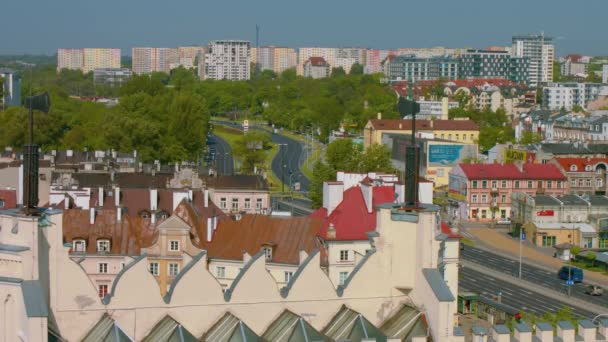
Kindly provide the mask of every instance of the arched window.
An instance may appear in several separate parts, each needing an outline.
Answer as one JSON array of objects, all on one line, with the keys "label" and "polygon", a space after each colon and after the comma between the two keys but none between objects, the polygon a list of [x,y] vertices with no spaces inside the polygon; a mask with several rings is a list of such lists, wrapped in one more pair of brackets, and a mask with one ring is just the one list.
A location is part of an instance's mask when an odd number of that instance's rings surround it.
[{"label": "arched window", "polygon": [[74,239],[72,242],[72,251],[76,253],[82,253],[86,252],[86,241],[83,239]]},{"label": "arched window", "polygon": [[570,166],[570,171],[577,171],[577,166],[573,164],[573,165]]}]

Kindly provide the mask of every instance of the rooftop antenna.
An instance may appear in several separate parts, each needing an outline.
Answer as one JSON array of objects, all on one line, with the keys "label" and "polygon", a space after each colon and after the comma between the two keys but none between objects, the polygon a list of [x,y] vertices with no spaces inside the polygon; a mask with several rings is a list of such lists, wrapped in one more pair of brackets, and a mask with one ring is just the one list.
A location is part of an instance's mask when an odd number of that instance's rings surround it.
[{"label": "rooftop antenna", "polygon": [[413,208],[417,208],[419,203],[418,193],[419,181],[419,162],[420,154],[416,139],[416,114],[420,109],[420,105],[414,101],[413,89],[415,81],[414,77],[412,75],[412,80],[409,86],[408,93],[408,99],[400,98],[399,101],[399,108],[400,114],[404,117],[410,113],[412,116],[412,124],[411,141],[410,145],[405,147],[405,164],[404,181],[406,189],[405,190],[405,196],[404,207]]}]

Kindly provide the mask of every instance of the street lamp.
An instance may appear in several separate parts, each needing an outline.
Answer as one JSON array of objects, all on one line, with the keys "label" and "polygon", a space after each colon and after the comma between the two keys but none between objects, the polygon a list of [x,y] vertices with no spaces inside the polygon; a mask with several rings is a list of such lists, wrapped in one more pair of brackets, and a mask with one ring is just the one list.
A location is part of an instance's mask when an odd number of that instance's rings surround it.
[{"label": "street lamp", "polygon": [[288,146],[288,144],[286,143],[280,143],[279,145],[278,143],[279,149],[279,151],[281,151],[281,147],[284,146],[286,147],[284,152],[281,153],[281,176],[282,188],[282,192],[284,195],[284,174],[285,170],[284,157],[285,152],[287,152]]}]

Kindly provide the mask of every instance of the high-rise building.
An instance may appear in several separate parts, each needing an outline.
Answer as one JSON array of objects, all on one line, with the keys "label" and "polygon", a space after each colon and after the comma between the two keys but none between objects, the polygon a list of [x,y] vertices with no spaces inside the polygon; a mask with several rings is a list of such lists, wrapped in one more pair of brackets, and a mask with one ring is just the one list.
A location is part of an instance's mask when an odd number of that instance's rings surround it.
[{"label": "high-rise building", "polygon": [[413,55],[405,55],[386,58],[382,66],[384,73],[391,82],[400,81],[406,81],[410,82],[415,81],[443,79],[453,80],[459,78],[458,69],[458,60],[448,56],[442,57],[420,58]]},{"label": "high-rise building", "polygon": [[367,74],[370,74],[382,72],[381,64],[389,55],[393,56],[397,54],[395,50],[386,50],[368,49],[366,52],[366,60],[364,68],[364,72]]},{"label": "high-rise building", "polygon": [[298,56],[297,75],[304,75],[304,64],[309,58],[314,57],[320,57],[324,59],[331,69],[335,64],[335,57],[336,49],[332,48],[312,47],[303,47],[298,49]]},{"label": "high-rise building", "polygon": [[511,80],[515,82],[527,82],[528,78],[528,59],[525,57],[512,57],[507,51],[487,50],[468,50],[459,56],[459,77],[464,78],[502,78]]},{"label": "high-rise building", "polygon": [[61,71],[62,69],[77,70],[81,70],[83,66],[84,62],[83,49],[58,49],[57,56],[58,60],[57,63],[57,72]]},{"label": "high-rise building", "polygon": [[531,86],[538,86],[542,83],[553,82],[554,47],[552,38],[544,36],[544,34],[538,35],[529,35],[513,36],[512,41],[512,54],[516,57],[525,57],[529,58],[529,82]]},{"label": "high-rise building", "polygon": [[295,68],[297,65],[297,54],[294,48],[280,47],[275,47],[274,52],[274,70],[277,74],[289,69]]},{"label": "high-rise building", "polygon": [[3,96],[0,99],[0,107],[3,111],[6,107],[15,106],[21,106],[21,81],[19,75],[16,74],[14,70],[7,68],[0,68],[0,88],[2,91]]},{"label": "high-rise building", "polygon": [[602,66],[602,83],[607,84],[608,82],[608,64],[606,64]]},{"label": "high-rise building", "polygon": [[121,68],[121,53],[120,49],[106,48],[84,48],[82,49],[58,49],[58,53],[57,72],[62,69],[79,70],[85,73],[92,71],[99,68]]},{"label": "high-rise building", "polygon": [[201,63],[204,57],[205,51],[205,46],[187,46],[185,47],[177,47],[178,57],[178,66],[182,66],[186,68],[193,68],[198,66],[196,62]]},{"label": "high-rise building", "polygon": [[559,83],[548,83],[543,89],[542,106],[547,109],[554,110],[558,110],[562,109],[568,110],[572,110],[574,106],[579,106],[584,109],[585,109],[588,103],[595,100],[600,96],[608,95],[608,86],[598,83],[587,83],[565,82]]},{"label": "high-rise building", "polygon": [[209,42],[204,62],[204,66],[202,76],[203,79],[226,80],[250,80],[250,75],[251,51],[250,52],[251,45],[249,41],[230,40],[217,40]]},{"label": "high-rise building", "polygon": [[[162,72],[169,73],[172,68],[177,67],[180,63],[180,52],[179,48],[163,48],[141,47],[136,47],[132,49],[132,71],[136,74],[145,74],[153,72]],[[187,50],[184,50],[184,54],[187,55]]]}]

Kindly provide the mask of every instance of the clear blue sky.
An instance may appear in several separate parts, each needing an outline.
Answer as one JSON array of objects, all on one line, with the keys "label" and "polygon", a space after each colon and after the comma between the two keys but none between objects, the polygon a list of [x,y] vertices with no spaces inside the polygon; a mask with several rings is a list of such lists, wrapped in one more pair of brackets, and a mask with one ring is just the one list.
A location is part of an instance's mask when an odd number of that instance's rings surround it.
[{"label": "clear blue sky", "polygon": [[608,0],[420,0],[368,1],[358,0],[308,0],[302,1],[280,0],[95,0],[7,0],[2,3],[0,22],[0,54],[54,54],[59,47],[121,47],[123,55],[129,54],[132,46],[149,46],[170,47],[189,44],[203,44],[212,39],[243,39],[255,41],[255,24],[261,25],[261,44],[283,45],[292,47],[311,46],[353,46],[381,48],[446,46],[451,47],[485,47],[491,45],[510,45],[512,35],[544,31],[546,35],[555,37],[558,55],[573,53],[608,55],[608,30],[606,23]]}]

